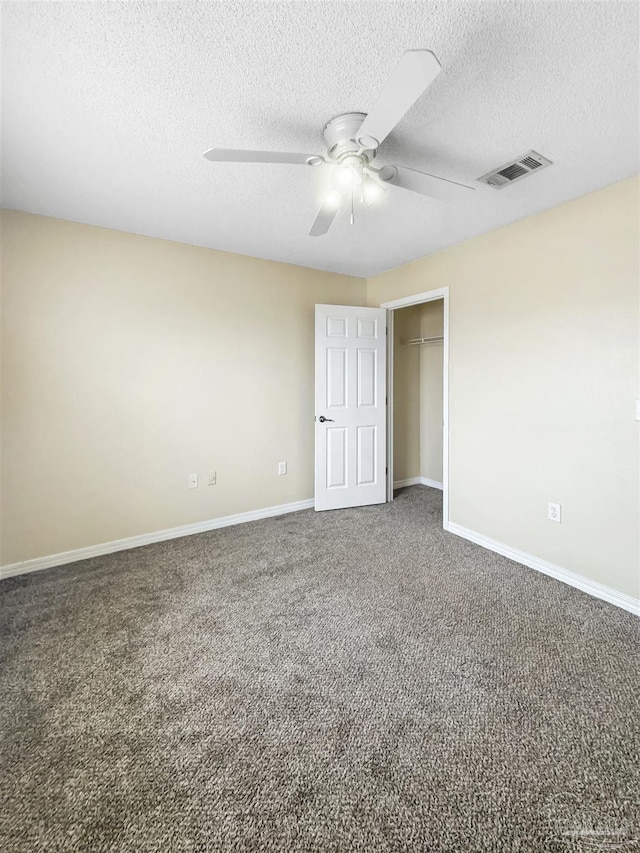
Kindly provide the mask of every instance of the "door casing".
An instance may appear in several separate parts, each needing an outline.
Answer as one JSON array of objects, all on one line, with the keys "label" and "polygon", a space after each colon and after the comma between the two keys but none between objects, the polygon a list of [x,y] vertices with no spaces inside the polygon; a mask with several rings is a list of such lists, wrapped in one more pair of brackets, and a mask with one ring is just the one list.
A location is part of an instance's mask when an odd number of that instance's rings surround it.
[{"label": "door casing", "polygon": [[387,413],[387,501],[393,501],[393,422],[394,400],[393,376],[394,334],[394,312],[399,309],[442,299],[444,308],[443,325],[443,493],[443,528],[448,530],[449,512],[449,286],[382,303],[380,307],[388,310],[387,371],[387,394],[388,398]]}]

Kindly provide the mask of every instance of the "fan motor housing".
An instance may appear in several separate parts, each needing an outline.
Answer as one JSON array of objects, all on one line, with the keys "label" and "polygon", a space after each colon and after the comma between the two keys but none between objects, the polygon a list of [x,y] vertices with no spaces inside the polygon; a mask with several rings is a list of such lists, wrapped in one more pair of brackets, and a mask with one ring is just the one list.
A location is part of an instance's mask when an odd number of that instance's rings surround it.
[{"label": "fan motor housing", "polygon": [[367,114],[357,112],[344,114],[332,118],[325,126],[323,130],[323,136],[329,156],[340,162],[346,156],[357,154],[370,163],[375,157],[376,152],[372,149],[365,149],[356,141],[356,137]]}]

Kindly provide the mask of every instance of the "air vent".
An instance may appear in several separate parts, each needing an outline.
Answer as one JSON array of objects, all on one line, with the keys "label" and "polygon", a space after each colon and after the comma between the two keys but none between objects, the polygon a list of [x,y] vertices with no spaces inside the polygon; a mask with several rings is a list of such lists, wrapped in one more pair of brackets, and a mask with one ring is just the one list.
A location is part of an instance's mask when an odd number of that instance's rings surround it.
[{"label": "air vent", "polygon": [[512,181],[528,173],[528,170],[522,166],[518,164],[514,164],[506,168],[500,170],[497,174],[509,181]]},{"label": "air vent", "polygon": [[539,154],[535,151],[531,150],[521,157],[494,170],[477,179],[480,182],[485,183],[495,188],[501,188],[517,181],[536,171],[552,164],[552,161]]}]

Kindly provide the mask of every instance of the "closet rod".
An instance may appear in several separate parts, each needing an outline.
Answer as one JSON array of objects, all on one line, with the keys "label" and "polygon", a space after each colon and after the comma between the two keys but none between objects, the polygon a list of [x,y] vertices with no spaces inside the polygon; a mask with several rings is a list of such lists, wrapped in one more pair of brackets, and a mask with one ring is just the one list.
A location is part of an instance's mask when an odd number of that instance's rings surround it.
[{"label": "closet rod", "polygon": [[444,336],[438,336],[436,337],[431,337],[411,339],[407,339],[407,345],[415,345],[435,343],[440,343],[444,341]]}]

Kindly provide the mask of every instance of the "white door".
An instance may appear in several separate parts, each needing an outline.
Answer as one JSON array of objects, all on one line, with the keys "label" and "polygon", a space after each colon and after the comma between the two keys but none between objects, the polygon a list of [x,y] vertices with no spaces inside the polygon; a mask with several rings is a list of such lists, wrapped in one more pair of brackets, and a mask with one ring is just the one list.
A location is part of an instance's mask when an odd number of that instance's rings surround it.
[{"label": "white door", "polygon": [[330,305],[316,305],[315,354],[315,510],[324,510],[383,503],[386,499],[386,309]]}]

